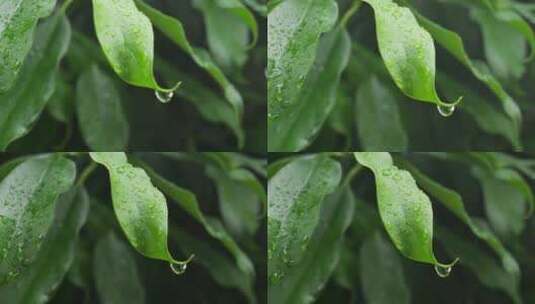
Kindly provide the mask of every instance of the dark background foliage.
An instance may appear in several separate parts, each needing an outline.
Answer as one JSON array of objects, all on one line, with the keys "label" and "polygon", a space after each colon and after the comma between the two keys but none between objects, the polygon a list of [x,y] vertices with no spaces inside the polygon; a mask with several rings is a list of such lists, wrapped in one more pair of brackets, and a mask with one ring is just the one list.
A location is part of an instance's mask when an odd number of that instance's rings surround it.
[{"label": "dark background foliage", "polygon": [[[514,302],[501,290],[490,288],[481,282],[473,270],[466,266],[462,258],[447,278],[440,278],[435,272],[432,265],[414,262],[402,256],[394,247],[387,234],[378,213],[375,182],[372,172],[364,168],[351,182],[351,189],[356,198],[354,218],[343,239],[343,245],[337,265],[326,284],[320,289],[314,303],[402,303],[398,293],[400,285],[406,286],[409,291],[410,303],[434,303],[438,304],[469,303],[508,304]],[[480,182],[472,174],[472,165],[452,160],[463,153],[450,153],[446,159],[437,158],[425,153],[393,153],[393,158],[407,160],[438,183],[460,194],[470,217],[488,219],[485,209],[485,199]],[[430,196],[433,208],[434,248],[438,261],[452,261],[455,257],[448,252],[443,234],[450,233],[478,248],[480,255],[473,253],[475,259],[489,257],[501,268],[499,258],[484,242],[477,238],[469,228],[434,198]],[[514,237],[499,237],[504,246],[511,252],[520,265],[521,281],[519,288],[524,303],[533,303],[535,299],[535,290],[532,283],[535,279],[535,216],[528,218],[521,218],[525,226],[521,233]],[[390,251],[394,252],[394,257],[382,253],[371,259],[362,259],[361,254],[363,244],[372,238],[377,232],[389,245]],[[352,153],[331,153],[331,157],[339,161],[342,165],[344,177],[356,164]],[[487,280],[492,282],[507,281],[506,277],[500,277],[500,273],[489,268],[480,268]],[[397,282],[395,274],[382,272],[378,269],[390,269],[398,263],[402,267],[403,279]],[[300,157],[294,154],[272,153],[269,159],[270,164],[291,157]],[[533,159],[533,154],[516,154],[516,158]],[[368,264],[376,274],[364,271],[362,265]],[[500,202],[505,205],[519,202],[511,198]],[[535,190],[535,183],[533,179],[526,178],[530,188]],[[510,224],[514,218],[507,215]],[[367,289],[364,282],[368,282]]]},{"label": "dark background foliage", "polygon": [[[185,95],[199,95],[218,103],[227,103],[219,87],[207,73],[198,67],[189,56],[155,29],[156,78],[167,86],[183,80],[183,86],[177,91],[173,100],[166,104],[158,102],[153,91],[130,86],[120,80],[111,69],[104,58],[94,32],[91,1],[75,1],[67,13],[73,29],[73,36],[67,55],[61,62],[60,71],[61,77],[69,87],[67,102],[72,111],[75,102],[76,82],[80,75],[93,64],[97,64],[112,78],[122,97],[122,103],[130,129],[130,137],[127,150],[138,151],[191,151],[198,150],[223,151],[238,150],[237,140],[232,131],[225,125],[208,121],[199,111],[196,105],[183,96]],[[266,94],[264,72],[266,61],[266,47],[265,18],[255,13],[259,28],[259,42],[247,52],[247,58],[243,66],[229,68],[223,71],[243,96],[245,107],[241,129],[245,134],[244,151],[259,152],[265,151],[266,131],[265,121],[266,113],[265,98]],[[71,151],[88,149],[80,132],[76,115],[72,116],[68,124],[56,121],[48,111],[44,111],[30,133],[10,146],[9,150],[14,152],[39,151]],[[146,2],[163,12],[180,19],[184,25],[190,43],[194,46],[207,48],[206,23],[201,12],[192,5],[193,1],[171,1],[157,0]],[[209,102],[198,97],[198,102]]]},{"label": "dark background foliage", "polygon": [[[343,74],[335,108],[328,121],[307,151],[338,151],[342,149],[350,151],[368,150],[380,152],[382,148],[364,147],[358,125],[359,114],[356,110],[356,102],[359,90],[366,81],[372,77],[378,77],[380,82],[393,97],[401,115],[402,130],[408,137],[408,151],[452,151],[467,150],[493,151],[512,150],[512,145],[505,138],[485,132],[476,122],[473,115],[465,111],[462,106],[451,116],[446,118],[439,115],[435,106],[427,103],[415,101],[403,95],[387,74],[378,51],[373,10],[364,3],[348,24],[348,29],[352,42],[352,49],[349,63]],[[471,59],[488,62],[485,50],[482,28],[470,15],[470,4],[476,5],[484,1],[428,1],[412,0],[407,2],[412,3],[418,12],[442,26],[459,34]],[[477,98],[503,112],[499,101],[494,94],[465,67],[435,42],[437,62],[437,89],[440,96],[449,101],[454,100],[459,96],[464,96],[463,103],[468,104]],[[503,87],[517,102],[522,112],[521,140],[526,151],[535,149],[535,138],[532,133],[535,126],[535,91],[532,86],[535,81],[535,61],[523,62],[523,71],[518,78],[498,78]],[[376,134],[367,134],[368,137],[374,136],[381,137],[379,124],[398,129],[391,116],[385,116],[377,119],[375,130]],[[353,1],[345,0],[338,0],[340,16],[344,14]],[[500,46],[511,51],[513,47],[504,43]],[[515,1],[525,5],[533,1]],[[403,147],[388,150],[401,151]],[[501,58],[506,62],[511,58]],[[364,106],[371,101],[363,101]]]}]

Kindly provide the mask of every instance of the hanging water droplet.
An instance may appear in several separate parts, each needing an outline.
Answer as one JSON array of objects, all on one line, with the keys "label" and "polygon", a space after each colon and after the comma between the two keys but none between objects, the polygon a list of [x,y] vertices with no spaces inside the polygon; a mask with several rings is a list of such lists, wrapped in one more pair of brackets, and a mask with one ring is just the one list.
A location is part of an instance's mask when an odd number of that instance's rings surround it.
[{"label": "hanging water droplet", "polygon": [[174,92],[172,91],[157,91],[159,90],[155,91],[155,94],[158,100],[163,103],[167,103],[171,101],[171,100],[174,96]]},{"label": "hanging water droplet", "polygon": [[171,263],[170,266],[172,270],[175,274],[180,275],[184,273],[187,269],[187,263]]},{"label": "hanging water droplet", "polygon": [[437,108],[438,111],[441,116],[446,117],[452,116],[456,108],[455,105],[438,105]]},{"label": "hanging water droplet", "polygon": [[447,266],[435,265],[434,267],[435,271],[439,277],[444,278],[448,277],[450,275],[452,268],[452,266]]}]

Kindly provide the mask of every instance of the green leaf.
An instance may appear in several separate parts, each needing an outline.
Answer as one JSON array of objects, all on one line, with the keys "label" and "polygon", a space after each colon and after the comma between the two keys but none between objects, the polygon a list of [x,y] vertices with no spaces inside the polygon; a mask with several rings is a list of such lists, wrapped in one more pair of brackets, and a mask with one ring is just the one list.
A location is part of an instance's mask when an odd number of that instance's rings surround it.
[{"label": "green leaf", "polygon": [[[255,176],[249,176],[249,181],[242,179],[244,171],[249,172],[242,169],[234,169],[227,172],[213,166],[209,166],[206,171],[207,175],[212,179],[216,186],[222,218],[230,233],[238,237],[250,236],[254,235],[257,230],[260,223],[257,219],[260,217],[261,206],[260,202],[263,198],[258,195],[259,191],[251,188],[249,182]],[[235,178],[236,175],[242,175]]]},{"label": "green leaf", "polygon": [[299,262],[309,246],[313,232],[320,218],[321,203],[326,195],[334,191],[341,179],[341,165],[324,154],[314,156],[298,158],[282,168],[269,180],[268,187],[268,279],[274,284],[286,275],[292,265]]},{"label": "green leaf", "polygon": [[47,104],[47,109],[51,116],[58,121],[64,123],[69,124],[72,118],[74,111],[74,98],[71,86],[63,79],[59,73],[55,76],[56,78],[55,89],[53,94]]},{"label": "green leaf", "polygon": [[39,250],[46,234],[53,221],[56,198],[62,193],[67,191],[74,181],[75,173],[75,166],[73,162],[57,154],[49,156],[30,158],[14,168],[0,184],[0,286],[14,278],[37,258]]},{"label": "green leaf", "polygon": [[51,296],[61,283],[74,259],[76,245],[78,241],[78,235],[82,227],[85,223],[89,209],[89,200],[85,189],[76,187],[61,196],[58,200],[55,210],[55,214],[54,221],[47,235],[42,247],[36,257],[36,259],[26,271],[22,274],[20,278],[11,284],[4,286],[0,289],[0,301],[4,303],[32,304],[41,303],[47,303]]},{"label": "green leaf", "polygon": [[2,0],[0,3],[1,10],[0,11],[0,92],[4,92],[10,89],[14,84],[17,79],[20,69],[31,48],[35,29],[39,19],[45,17],[51,13],[56,3],[56,0]]},{"label": "green leaf", "polygon": [[286,107],[294,103],[309,71],[313,64],[320,35],[328,31],[333,27],[338,15],[337,1],[329,0],[286,0],[271,10],[268,16],[268,61],[267,70],[268,92],[268,118],[273,120],[285,113]]},{"label": "green leaf", "polygon": [[293,304],[304,303],[311,303],[318,293],[330,278],[339,260],[344,240],[343,236],[345,231],[351,223],[356,202],[352,193],[348,186],[337,190],[326,198],[321,208],[321,215],[307,249],[304,253],[300,262],[295,265],[290,269],[285,277],[275,284],[269,284],[268,303],[275,303],[279,304],[289,303]]},{"label": "green leaf", "polygon": [[452,104],[444,103],[437,94],[435,86],[435,76],[436,72],[435,59],[435,49],[432,37],[426,30],[419,25],[415,17],[408,8],[400,6],[391,0],[363,0],[371,5],[375,13],[376,27],[379,50],[386,66],[394,81],[404,94],[416,100],[434,103],[438,106],[445,107],[451,111],[461,98]]},{"label": "green leaf", "polygon": [[125,150],[128,142],[129,134],[129,127],[121,102],[121,96],[112,79],[101,70],[97,65],[93,65],[86,71],[82,74],[78,80],[76,88],[76,108],[79,126],[84,139],[90,149],[94,151],[118,151]]},{"label": "green leaf", "polygon": [[[209,48],[215,59],[225,70],[232,71],[237,71],[242,68],[247,59],[248,42],[249,38],[248,31],[250,30],[253,35],[251,45],[252,47],[256,44],[258,37],[258,26],[254,15],[238,0],[194,0],[193,5],[203,13],[205,24],[207,40]],[[232,30],[227,29],[232,28]]]},{"label": "green leaf", "polygon": [[336,102],[336,94],[340,81],[341,75],[347,64],[350,52],[350,37],[346,30],[341,28],[337,28],[321,38],[318,47],[315,62],[310,70],[294,104],[287,107],[277,120],[269,120],[269,151],[298,151],[309,145],[328,117]]},{"label": "green leaf", "polygon": [[519,107],[510,95],[504,90],[502,86],[492,74],[486,63],[479,61],[472,61],[465,50],[463,42],[460,36],[456,33],[446,29],[426,18],[421,15],[417,14],[418,21],[433,37],[435,41],[448,51],[453,56],[469,69],[475,77],[487,85],[487,86],[500,100],[505,111],[508,115],[515,123],[517,130],[520,126],[521,122],[521,113]]},{"label": "green leaf", "polygon": [[243,252],[218,219],[210,216],[205,216],[202,211],[196,196],[194,193],[167,180],[157,173],[151,168],[141,162],[134,162],[144,169],[151,179],[154,184],[166,195],[179,205],[183,210],[187,212],[197,221],[203,226],[210,236],[220,241],[223,246],[233,255],[239,268],[250,277],[254,277],[255,272],[253,264],[247,255]]},{"label": "green leaf", "polygon": [[237,120],[239,121],[243,111],[243,101],[239,92],[227,78],[225,75],[212,59],[210,55],[205,49],[199,48],[194,48],[188,41],[183,25],[178,19],[168,16],[144,3],[144,1],[136,0],[138,8],[148,17],[155,27],[159,30],[168,38],[173,42],[182,48],[182,50],[189,54],[198,66],[204,69],[220,86],[223,91],[226,98],[233,107]]},{"label": "green leaf", "polygon": [[376,76],[372,75],[369,80],[362,84],[357,91],[356,102],[356,121],[360,142],[364,151],[406,151],[408,147],[408,138],[400,116],[397,101],[389,90],[389,88],[379,81]]},{"label": "green leaf", "polygon": [[490,246],[500,258],[504,269],[518,279],[520,278],[520,269],[518,264],[513,255],[506,249],[485,220],[478,218],[472,218],[465,209],[465,205],[461,196],[456,192],[436,182],[408,162],[401,159],[396,161],[400,166],[410,172],[420,187],[433,197],[469,227],[473,234],[485,242]]},{"label": "green leaf", "polygon": [[[500,171],[490,172],[485,172],[481,170],[473,170],[474,174],[480,181],[483,193],[484,200],[485,212],[493,228],[502,238],[507,239],[518,237],[523,230],[525,225],[524,219],[526,214],[526,199],[523,194],[514,186],[497,177]],[[514,172],[507,169],[501,169],[506,171]],[[501,173],[505,175],[510,173]]]},{"label": "green leaf", "polygon": [[114,210],[121,227],[132,246],[140,253],[147,257],[167,261],[177,269],[176,273],[183,273],[189,261],[177,261],[170,254],[167,243],[168,215],[166,200],[163,194],[156,188],[152,184],[149,177],[143,169],[134,167],[128,163],[126,156],[123,152],[93,152],[89,154],[95,162],[104,165],[110,174],[111,193]]},{"label": "green leaf", "polygon": [[145,291],[138,273],[136,262],[134,256],[125,243],[120,240],[111,232],[105,237],[100,239],[97,243],[95,249],[93,265],[95,285],[98,296],[102,303],[129,304],[140,304],[145,303]]},{"label": "green leaf", "polygon": [[471,9],[471,17],[480,24],[483,36],[484,48],[486,57],[492,70],[497,77],[504,80],[513,80],[518,79],[524,74],[524,60],[526,56],[526,42],[522,34],[518,33],[515,29],[509,26],[508,23],[495,18],[493,13],[484,9]]},{"label": "green leaf", "polygon": [[426,194],[418,188],[414,179],[409,172],[400,169],[395,166],[389,153],[383,152],[355,152],[354,154],[358,162],[372,171],[375,177],[378,207],[382,221],[391,239],[398,250],[406,257],[419,262],[434,264],[436,267],[443,268],[447,273],[456,262],[449,264],[442,264],[436,258],[433,251],[433,212],[430,200]]},{"label": "green leaf", "polygon": [[37,119],[54,91],[55,77],[59,63],[68,48],[71,32],[68,21],[61,12],[56,14],[44,21],[36,30],[35,39],[32,49],[21,70],[19,79],[10,90],[0,95],[0,138],[0,150],[5,150],[12,141],[25,135],[29,130],[31,126]]},{"label": "green leaf", "polygon": [[382,304],[397,303],[402,304],[407,303],[411,303],[411,294],[403,272],[402,262],[399,255],[389,243],[384,238],[380,232],[375,232],[364,241],[360,250],[360,274],[363,293],[366,303]]},{"label": "green leaf", "polygon": [[466,240],[447,230],[441,228],[437,229],[439,240],[444,243],[444,247],[451,256],[460,257],[460,265],[466,267],[472,271],[482,284],[490,288],[501,290],[507,294],[513,301],[513,303],[518,304],[522,303],[519,291],[519,282],[512,274],[505,271],[499,266],[493,258],[489,256],[472,242]]},{"label": "green leaf", "polygon": [[177,89],[180,83],[169,89],[162,88],[156,81],[153,70],[154,52],[154,35],[151,22],[145,15],[138,10],[133,0],[118,0],[114,1],[98,0],[93,0],[93,11],[95,28],[97,37],[108,60],[114,70],[122,80],[132,85],[156,90],[156,91],[168,93],[173,92]]}]

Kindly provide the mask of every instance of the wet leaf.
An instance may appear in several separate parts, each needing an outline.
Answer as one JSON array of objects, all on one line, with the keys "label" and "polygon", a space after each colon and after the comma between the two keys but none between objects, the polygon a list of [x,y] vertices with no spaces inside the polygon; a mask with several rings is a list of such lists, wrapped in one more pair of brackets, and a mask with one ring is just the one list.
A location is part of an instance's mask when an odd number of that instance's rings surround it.
[{"label": "wet leaf", "polygon": [[52,224],[56,200],[61,193],[66,192],[73,183],[76,171],[74,163],[58,154],[48,156],[29,158],[13,169],[0,184],[0,286],[16,277],[37,258],[47,232]]},{"label": "wet leaf", "polygon": [[152,184],[149,177],[143,169],[135,167],[128,163],[126,155],[122,152],[91,152],[91,157],[94,161],[105,166],[109,173],[110,178],[111,192],[114,210],[121,227],[130,243],[138,252],[147,257],[166,261],[178,267],[183,267],[188,262],[181,262],[174,259],[170,254],[167,243],[168,225],[168,214],[166,200],[163,194],[156,188]]},{"label": "wet leaf", "polygon": [[39,19],[45,17],[51,13],[56,3],[56,0],[4,0],[0,2],[0,68],[0,92],[4,92],[10,89],[14,85],[24,61],[32,46],[34,32]]},{"label": "wet leaf", "polygon": [[298,158],[282,168],[269,180],[268,187],[268,278],[273,284],[285,277],[291,267],[301,260],[308,247],[315,228],[320,218],[321,205],[326,195],[334,191],[341,178],[341,165],[327,156],[322,154],[314,156]]},{"label": "wet leaf", "polygon": [[332,0],[286,0],[271,10],[268,16],[268,50],[267,54],[268,60],[267,71],[268,93],[268,118],[274,120],[285,112],[286,107],[295,103],[300,89],[303,85],[306,77],[313,64],[320,35],[330,30],[335,23],[338,13],[337,3]]},{"label": "wet leaf", "polygon": [[290,303],[294,304],[303,303],[311,303],[331,276],[339,260],[344,239],[343,234],[352,221],[356,202],[350,189],[346,187],[337,190],[326,198],[321,208],[321,215],[307,249],[304,254],[300,262],[293,266],[288,272],[279,282],[269,285],[268,303],[275,303],[279,304]]},{"label": "wet leaf", "polygon": [[153,70],[154,58],[154,35],[151,22],[145,15],[138,10],[133,0],[119,0],[113,1],[97,0],[93,0],[93,11],[96,34],[104,52],[110,64],[119,77],[131,85],[153,89],[163,94],[175,91],[179,84],[172,88],[168,89],[162,88],[156,81]]},{"label": "wet leaf", "polygon": [[56,204],[54,221],[35,260],[28,269],[14,282],[0,288],[0,300],[4,303],[34,304],[39,303],[46,303],[50,300],[51,296],[63,280],[74,258],[76,245],[78,241],[80,231],[86,220],[89,209],[89,200],[85,189],[76,187],[61,196]]},{"label": "wet leaf", "polygon": [[350,50],[350,37],[346,30],[341,28],[337,28],[321,38],[318,47],[315,61],[309,72],[294,104],[287,107],[277,120],[269,121],[268,150],[273,151],[299,151],[309,145],[321,128],[331,112],[336,102],[336,94],[342,73],[348,62]]},{"label": "wet leaf", "polygon": [[37,119],[54,91],[56,73],[59,62],[67,50],[69,44],[71,32],[69,22],[61,13],[57,13],[40,24],[36,31],[34,45],[21,70],[19,79],[10,90],[0,95],[0,138],[0,150],[5,150],[12,141],[26,134],[31,126]]},{"label": "wet leaf", "polygon": [[378,209],[385,228],[397,249],[406,257],[419,262],[429,263],[446,269],[454,264],[442,264],[436,258],[433,251],[433,212],[430,199],[423,191],[418,188],[414,179],[409,172],[396,167],[389,153],[383,152],[355,152],[355,157],[360,164],[372,170],[375,177]]}]

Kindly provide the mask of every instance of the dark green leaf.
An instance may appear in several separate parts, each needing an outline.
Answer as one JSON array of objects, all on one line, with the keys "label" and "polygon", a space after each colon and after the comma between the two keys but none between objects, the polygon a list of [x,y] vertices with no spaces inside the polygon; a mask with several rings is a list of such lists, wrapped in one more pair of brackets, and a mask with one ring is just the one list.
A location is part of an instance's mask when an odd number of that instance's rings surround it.
[{"label": "dark green leaf", "polygon": [[129,134],[129,128],[121,102],[121,96],[112,79],[102,71],[95,64],[79,77],[76,89],[76,107],[79,126],[84,139],[90,149],[94,151],[120,151],[125,150],[128,142]]},{"label": "dark green leaf", "polygon": [[126,244],[117,238],[111,231],[107,236],[99,240],[95,248],[94,259],[94,274],[96,290],[102,303],[125,304],[140,304],[145,303],[145,292],[139,276],[135,259],[131,251]]},{"label": "dark green leaf", "polygon": [[408,147],[408,138],[401,120],[397,101],[387,87],[378,80],[375,76],[371,76],[371,78],[360,86],[356,98],[356,117],[357,127],[361,144],[364,151],[405,151]]}]

